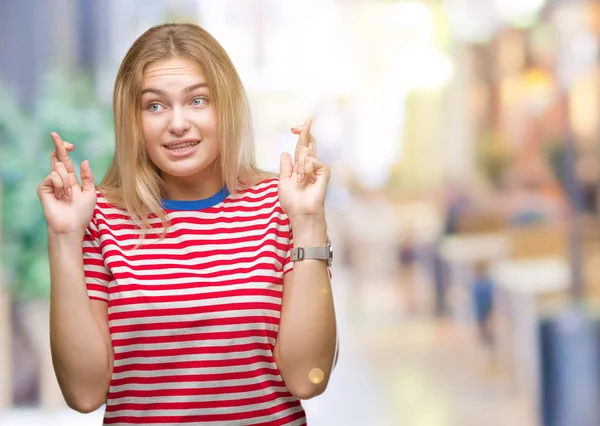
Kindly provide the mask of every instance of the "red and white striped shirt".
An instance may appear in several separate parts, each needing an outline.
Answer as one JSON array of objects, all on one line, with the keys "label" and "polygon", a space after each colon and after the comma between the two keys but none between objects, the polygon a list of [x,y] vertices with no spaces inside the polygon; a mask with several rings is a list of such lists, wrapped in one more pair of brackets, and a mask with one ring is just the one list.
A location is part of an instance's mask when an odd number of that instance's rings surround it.
[{"label": "red and white striped shirt", "polygon": [[[203,201],[165,201],[165,208],[170,225],[165,240],[150,234],[136,250],[139,232],[128,215],[110,204],[99,194],[97,205],[83,244],[85,276],[89,297],[108,302],[108,318],[114,353],[114,367],[108,395],[104,420],[104,425],[305,425],[307,420],[300,401],[287,390],[274,359],[273,352],[279,325],[284,274],[291,270],[290,253],[292,243],[290,223],[278,201],[278,178],[271,178],[236,195],[230,195],[225,189]],[[158,232],[163,228],[157,218],[152,223]]]}]

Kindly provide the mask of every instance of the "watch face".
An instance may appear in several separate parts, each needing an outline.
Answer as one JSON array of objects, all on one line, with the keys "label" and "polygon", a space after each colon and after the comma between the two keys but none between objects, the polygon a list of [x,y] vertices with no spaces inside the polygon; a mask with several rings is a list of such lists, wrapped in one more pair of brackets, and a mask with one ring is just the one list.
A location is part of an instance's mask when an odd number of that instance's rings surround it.
[{"label": "watch face", "polygon": [[331,244],[328,245],[329,250],[329,254],[328,265],[331,266],[333,262],[333,248]]}]

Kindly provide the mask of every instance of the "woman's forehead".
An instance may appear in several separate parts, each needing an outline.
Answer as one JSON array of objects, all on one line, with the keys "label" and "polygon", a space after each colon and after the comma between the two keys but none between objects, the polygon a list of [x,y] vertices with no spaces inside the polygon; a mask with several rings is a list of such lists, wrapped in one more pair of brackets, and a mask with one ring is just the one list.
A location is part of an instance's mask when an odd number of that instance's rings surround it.
[{"label": "woman's forehead", "polygon": [[190,84],[206,83],[204,73],[198,63],[184,58],[170,58],[152,63],[146,69],[143,75],[144,86],[151,84],[155,84],[160,83],[172,85],[181,85],[186,86]]}]

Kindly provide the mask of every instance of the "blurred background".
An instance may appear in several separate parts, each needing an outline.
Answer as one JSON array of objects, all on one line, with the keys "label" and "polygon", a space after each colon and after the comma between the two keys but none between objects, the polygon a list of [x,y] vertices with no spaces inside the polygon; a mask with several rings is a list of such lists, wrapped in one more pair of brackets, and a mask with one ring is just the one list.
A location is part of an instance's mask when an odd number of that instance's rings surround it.
[{"label": "blurred background", "polygon": [[52,130],[75,145],[74,160],[89,159],[99,181],[107,168],[114,146],[111,105],[112,87],[119,63],[135,38],[152,25],[168,21],[200,23],[224,45],[240,73],[252,103],[259,160],[263,167],[277,171],[280,152],[293,152],[295,140],[289,129],[312,115],[321,158],[334,170],[327,201],[329,227],[336,251],[333,282],[341,342],[341,358],[325,395],[305,403],[310,425],[375,426],[597,426],[600,422],[600,222],[598,217],[600,180],[600,1],[588,0],[103,0],[0,0],[0,201],[1,205],[0,346],[0,425],[101,425],[103,410],[82,416],[65,407],[52,370],[48,334],[49,279],[45,227],[35,188],[48,172]]}]

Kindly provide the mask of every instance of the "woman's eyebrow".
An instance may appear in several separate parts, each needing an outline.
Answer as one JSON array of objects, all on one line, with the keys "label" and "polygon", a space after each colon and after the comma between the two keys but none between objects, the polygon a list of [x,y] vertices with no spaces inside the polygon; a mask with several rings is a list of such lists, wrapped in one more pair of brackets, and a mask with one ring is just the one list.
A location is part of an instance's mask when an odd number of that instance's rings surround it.
[{"label": "woman's eyebrow", "polygon": [[[188,93],[193,91],[199,88],[207,87],[206,83],[202,82],[202,83],[193,84],[193,85],[187,87],[182,90],[183,93]],[[150,88],[144,88],[141,93],[142,95],[146,93],[153,93],[157,95],[163,95],[164,91],[157,89],[149,87]]]}]

